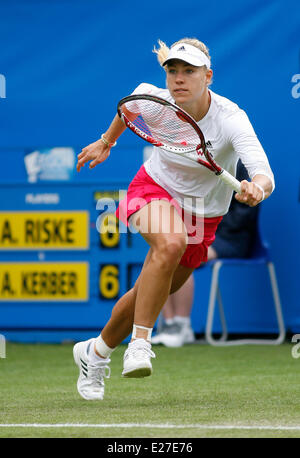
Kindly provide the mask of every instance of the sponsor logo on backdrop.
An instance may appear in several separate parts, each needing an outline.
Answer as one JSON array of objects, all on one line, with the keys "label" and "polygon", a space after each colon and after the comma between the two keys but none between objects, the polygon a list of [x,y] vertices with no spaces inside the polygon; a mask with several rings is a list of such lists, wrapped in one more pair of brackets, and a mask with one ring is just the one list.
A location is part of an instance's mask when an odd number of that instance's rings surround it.
[{"label": "sponsor logo on backdrop", "polygon": [[85,250],[89,249],[89,212],[85,211],[47,211],[0,212],[0,250],[63,250],[76,249]]},{"label": "sponsor logo on backdrop", "polygon": [[41,181],[69,181],[72,179],[75,169],[75,161],[76,161],[74,149],[69,147],[57,147],[53,148],[49,148],[33,151],[26,155],[24,159],[28,180],[28,182],[33,183]]},{"label": "sponsor logo on backdrop", "polygon": [[89,283],[88,279],[89,273],[89,266],[87,262],[25,262],[6,263],[4,262],[0,264],[0,301],[8,302],[25,301],[88,301],[89,297]]}]

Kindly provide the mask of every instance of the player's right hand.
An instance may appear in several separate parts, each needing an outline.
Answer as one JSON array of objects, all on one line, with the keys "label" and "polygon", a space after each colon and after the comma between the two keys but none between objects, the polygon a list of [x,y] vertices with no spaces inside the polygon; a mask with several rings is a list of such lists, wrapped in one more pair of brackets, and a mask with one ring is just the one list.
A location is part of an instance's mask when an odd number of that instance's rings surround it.
[{"label": "player's right hand", "polygon": [[235,199],[242,203],[251,206],[249,207],[253,207],[257,205],[262,201],[263,197],[263,193],[261,189],[259,187],[255,186],[255,182],[250,182],[246,180],[242,180],[241,183],[241,192],[240,194],[236,193],[235,195]]},{"label": "player's right hand", "polygon": [[82,149],[81,153],[78,154],[77,159],[77,165],[76,167],[78,172],[86,163],[90,162],[89,167],[91,169],[97,165],[105,161],[110,154],[110,147],[104,144],[104,142],[100,139],[95,142],[89,145]]}]

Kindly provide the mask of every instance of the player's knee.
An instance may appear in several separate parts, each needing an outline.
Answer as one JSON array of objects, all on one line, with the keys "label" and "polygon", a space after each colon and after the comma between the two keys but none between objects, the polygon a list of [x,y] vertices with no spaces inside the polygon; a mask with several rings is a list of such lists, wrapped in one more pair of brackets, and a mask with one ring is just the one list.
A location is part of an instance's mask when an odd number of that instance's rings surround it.
[{"label": "player's knee", "polygon": [[153,253],[153,258],[160,268],[172,270],[177,266],[181,258],[185,251],[186,247],[186,242],[185,237],[177,236],[179,237],[170,237],[164,239]]}]

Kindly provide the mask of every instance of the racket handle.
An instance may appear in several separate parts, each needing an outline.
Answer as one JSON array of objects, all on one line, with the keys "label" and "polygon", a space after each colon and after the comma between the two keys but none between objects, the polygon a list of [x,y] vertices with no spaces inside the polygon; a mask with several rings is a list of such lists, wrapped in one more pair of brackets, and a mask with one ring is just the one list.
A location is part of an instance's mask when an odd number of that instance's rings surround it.
[{"label": "racket handle", "polygon": [[225,170],[224,170],[217,176],[221,179],[228,185],[231,186],[239,195],[241,192],[241,184],[238,180]]}]

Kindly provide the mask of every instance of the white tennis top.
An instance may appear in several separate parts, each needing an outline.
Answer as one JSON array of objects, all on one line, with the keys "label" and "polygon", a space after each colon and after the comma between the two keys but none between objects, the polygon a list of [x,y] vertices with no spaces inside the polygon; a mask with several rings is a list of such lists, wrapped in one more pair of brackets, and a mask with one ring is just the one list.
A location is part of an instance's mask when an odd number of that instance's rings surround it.
[{"label": "white tennis top", "polygon": [[[251,179],[258,173],[269,177],[275,188],[274,177],[268,159],[245,112],[229,99],[218,95],[210,90],[211,102],[208,112],[198,123],[204,135],[209,150],[218,164],[235,177],[236,167],[239,157],[245,166]],[[145,163],[145,169],[152,179],[165,189],[186,211],[194,213],[199,216],[212,217],[221,216],[227,213],[232,197],[232,189],[221,180],[212,172],[205,167],[184,157],[169,152],[157,147],[153,147],[153,151],[150,157]],[[168,89],[162,89],[146,83],[142,83],[134,90],[133,94],[151,94],[165,99],[173,103],[175,103]]]}]

